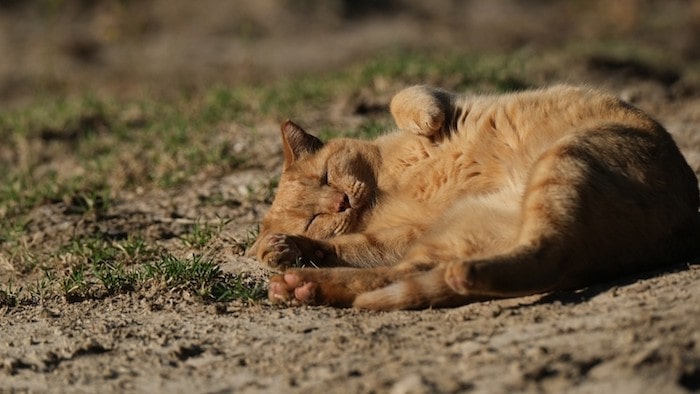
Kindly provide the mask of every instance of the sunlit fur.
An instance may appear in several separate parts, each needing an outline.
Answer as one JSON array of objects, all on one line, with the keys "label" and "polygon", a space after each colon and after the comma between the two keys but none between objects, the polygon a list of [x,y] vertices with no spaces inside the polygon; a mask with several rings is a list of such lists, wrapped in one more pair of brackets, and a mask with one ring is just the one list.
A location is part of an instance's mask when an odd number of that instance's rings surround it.
[{"label": "sunlit fur", "polygon": [[[587,89],[563,86],[503,95],[458,95],[422,85],[400,91],[393,99],[390,108],[399,129],[371,141],[339,139],[324,144],[289,121],[281,127],[286,160],[275,200],[264,220],[254,252],[264,264],[286,272],[272,277],[268,295],[274,301],[384,309],[457,305],[488,298],[517,296],[580,286],[675,261],[698,252],[698,182],[668,133],[649,116],[612,96]],[[322,268],[293,268],[300,264]]]}]

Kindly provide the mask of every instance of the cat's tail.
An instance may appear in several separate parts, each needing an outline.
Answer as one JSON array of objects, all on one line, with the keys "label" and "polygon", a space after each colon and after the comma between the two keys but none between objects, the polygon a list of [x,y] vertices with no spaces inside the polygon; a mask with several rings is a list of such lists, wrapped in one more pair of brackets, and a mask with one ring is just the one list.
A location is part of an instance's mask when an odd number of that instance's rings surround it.
[{"label": "cat's tail", "polygon": [[445,266],[438,266],[429,271],[417,273],[402,279],[385,287],[358,295],[353,302],[353,308],[376,310],[399,310],[422,309],[434,307],[449,307],[462,305],[473,302],[483,301],[495,297],[489,297],[469,295],[462,295],[457,293],[449,287],[445,280]]}]

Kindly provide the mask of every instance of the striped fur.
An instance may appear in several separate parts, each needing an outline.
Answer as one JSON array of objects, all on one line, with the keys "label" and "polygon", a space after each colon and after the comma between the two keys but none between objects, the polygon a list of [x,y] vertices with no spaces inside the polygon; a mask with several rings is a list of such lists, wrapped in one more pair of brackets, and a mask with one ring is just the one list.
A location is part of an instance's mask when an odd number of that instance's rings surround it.
[{"label": "striped fur", "polygon": [[488,298],[511,297],[576,287],[671,262],[694,255],[699,244],[698,181],[664,128],[641,111],[611,96],[596,91],[565,86],[503,95],[472,96],[460,95],[424,86],[415,86],[397,93],[390,107],[399,130],[370,141],[339,139],[323,143],[289,121],[281,127],[286,161],[275,200],[262,223],[261,233],[253,249],[262,262],[285,273],[272,276],[268,294],[272,300],[294,304],[317,304],[385,310],[459,305]]}]

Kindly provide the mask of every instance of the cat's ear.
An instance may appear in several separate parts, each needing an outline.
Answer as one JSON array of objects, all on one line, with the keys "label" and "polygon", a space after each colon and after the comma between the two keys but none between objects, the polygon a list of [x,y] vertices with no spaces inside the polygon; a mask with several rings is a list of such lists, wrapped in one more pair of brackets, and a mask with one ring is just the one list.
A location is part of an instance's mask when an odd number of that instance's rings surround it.
[{"label": "cat's ear", "polygon": [[283,170],[287,169],[301,156],[305,154],[313,153],[320,149],[324,144],[316,137],[305,132],[302,128],[288,119],[281,127],[281,132],[283,143],[284,156],[285,160]]}]

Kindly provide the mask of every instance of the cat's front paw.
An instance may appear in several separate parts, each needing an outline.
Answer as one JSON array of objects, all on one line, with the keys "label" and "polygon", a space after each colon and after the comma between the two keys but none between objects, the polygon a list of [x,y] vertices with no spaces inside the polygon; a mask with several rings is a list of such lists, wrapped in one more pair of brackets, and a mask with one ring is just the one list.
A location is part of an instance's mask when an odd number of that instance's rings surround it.
[{"label": "cat's front paw", "polygon": [[294,236],[283,234],[271,234],[265,241],[262,253],[261,254],[261,261],[270,267],[276,269],[285,268],[298,265],[302,256],[302,252],[294,241]]},{"label": "cat's front paw", "polygon": [[264,246],[260,256],[260,260],[271,268],[280,269],[292,267],[299,267],[307,265],[316,266],[328,266],[339,265],[332,248],[323,242],[299,235],[277,234],[273,234],[268,236],[263,244]]}]

